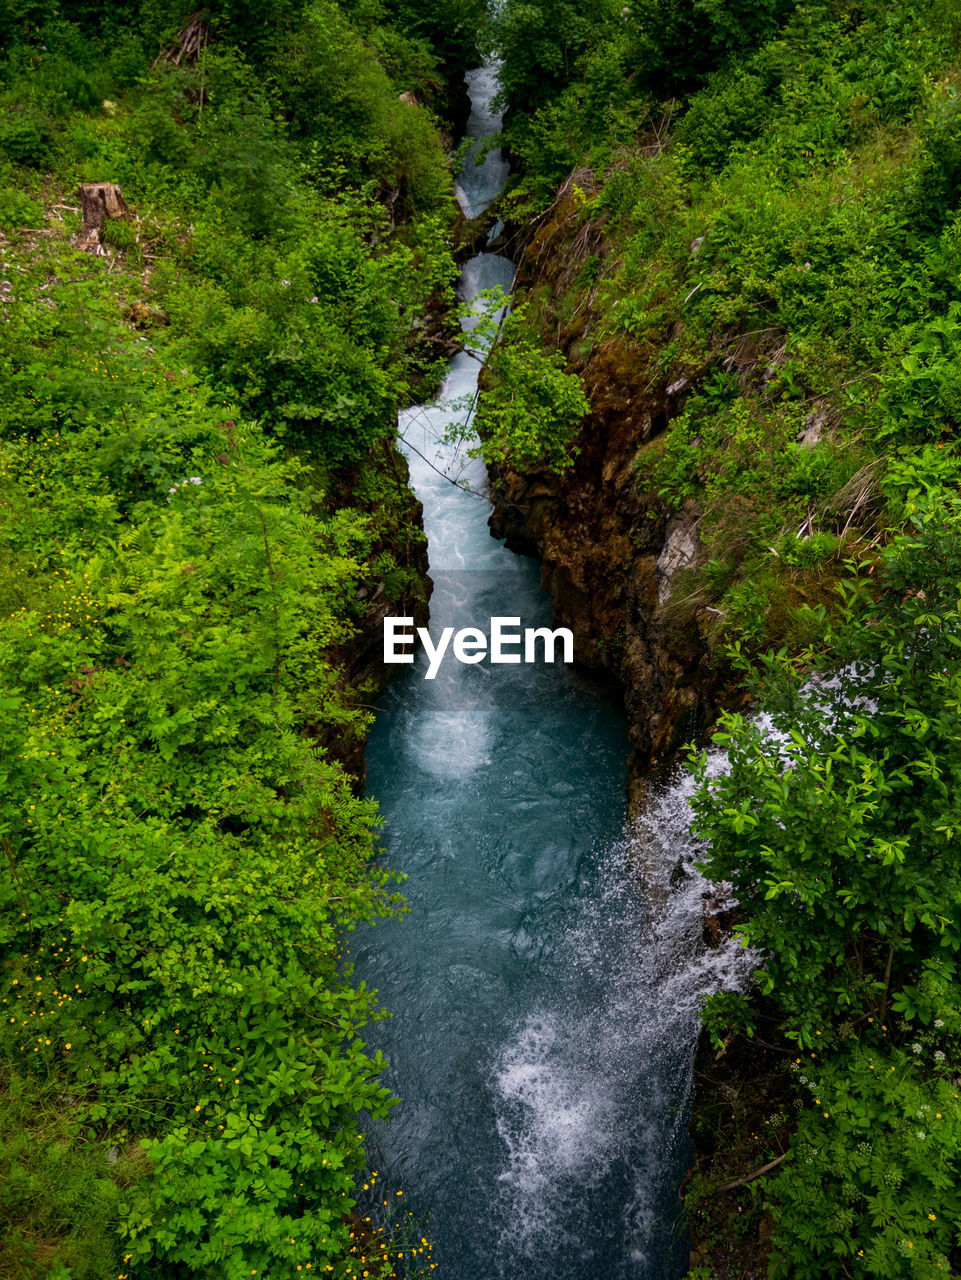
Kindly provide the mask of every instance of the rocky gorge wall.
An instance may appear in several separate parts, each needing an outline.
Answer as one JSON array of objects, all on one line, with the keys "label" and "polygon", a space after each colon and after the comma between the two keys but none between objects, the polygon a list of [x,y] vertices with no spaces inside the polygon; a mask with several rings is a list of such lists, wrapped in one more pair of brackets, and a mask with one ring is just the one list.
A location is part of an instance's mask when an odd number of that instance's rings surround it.
[{"label": "rocky gorge wall", "polygon": [[[556,337],[587,388],[592,411],[578,433],[576,460],[565,473],[491,469],[491,531],[515,549],[540,559],[543,585],[553,598],[555,624],[572,628],[576,658],[585,668],[611,676],[622,689],[632,747],[628,788],[628,817],[639,820],[651,807],[650,782],[686,742],[705,735],[721,709],[743,700],[732,673],[710,646],[708,603],[697,596],[692,574],[708,558],[699,533],[703,514],[693,499],[672,510],[639,479],[637,460],[642,451],[659,449],[689,387],[681,380],[652,385],[642,377],[637,358],[614,344],[591,343],[589,311],[574,327],[557,326]],[[711,1178],[717,1156],[750,1162],[740,1140],[777,1092],[768,1060],[739,1040],[730,1054],[716,1052],[706,1031],[700,1031],[694,1065],[695,1086],[690,1128],[696,1156],[680,1190],[689,1212],[692,1270],[708,1265],[719,1275],[755,1280],[766,1274],[771,1222],[742,1182],[727,1183],[705,1200],[690,1191]],[[563,243],[564,211],[521,249],[517,284],[522,296],[547,295],[549,312],[571,281],[570,255],[578,246]],[[729,937],[737,913],[726,898],[705,893],[702,905],[704,945],[716,949]],[[688,876],[678,863],[669,883]]]},{"label": "rocky gorge wall", "polygon": [[[643,383],[636,359],[609,343],[590,347],[590,318],[559,333],[559,344],[585,383],[592,411],[578,433],[576,461],[564,474],[491,469],[492,534],[541,561],[543,584],[554,600],[555,625],[569,626],[574,633],[576,660],[590,670],[611,675],[622,687],[633,749],[631,800],[635,811],[643,778],[714,720],[729,681],[723,666],[710,656],[701,622],[685,591],[685,573],[703,563],[704,553],[699,535],[700,511],[693,501],[674,511],[640,484],[635,464],[640,450],[655,447],[680,405],[686,387],[668,384],[652,387]],[[517,283],[520,294],[561,294],[569,282],[571,245],[564,245],[563,218],[557,218],[523,247]],[[577,352],[590,348],[586,359]]]}]

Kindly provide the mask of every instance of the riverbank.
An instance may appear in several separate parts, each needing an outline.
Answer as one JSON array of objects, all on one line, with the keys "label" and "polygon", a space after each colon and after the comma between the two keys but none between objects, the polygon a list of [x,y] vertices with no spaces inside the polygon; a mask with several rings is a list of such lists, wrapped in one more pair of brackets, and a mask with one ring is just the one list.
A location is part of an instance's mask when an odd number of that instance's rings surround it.
[{"label": "riverbank", "polygon": [[[369,12],[359,26],[337,5],[288,6],[283,14],[197,15],[89,5],[71,21],[53,13],[6,19],[0,138],[0,348],[0,532],[6,552],[0,572],[0,733],[5,774],[0,840],[9,871],[2,897],[3,1059],[7,1084],[0,1100],[0,1168],[7,1191],[0,1271],[19,1276],[105,1277],[360,1275],[366,1256],[349,1216],[369,1171],[357,1116],[385,1116],[393,1101],[361,1036],[378,1008],[352,977],[344,939],[359,923],[402,913],[396,880],[377,859],[375,806],[358,795],[374,663],[369,650],[385,609],[424,615],[423,531],[395,440],[397,407],[433,379],[437,322],[451,291],[451,182],[435,105],[444,95],[430,43]],[[377,1242],[393,1256],[390,1229]]]},{"label": "riverbank", "polygon": [[[519,271],[520,345],[538,344],[580,379],[591,408],[579,422],[556,422],[551,455],[497,467],[495,529],[540,558],[558,624],[573,628],[584,664],[612,672],[625,689],[638,779],[730,710],[800,696],[790,681],[868,651],[896,672],[916,590],[953,616],[926,538],[941,538],[945,565],[955,561],[956,405],[944,377],[954,361],[958,195],[957,24],[947,12],[909,13],[883,2],[851,13],[805,3],[751,15],[654,4],[594,13],[590,27],[508,4],[498,38],[511,105],[506,136],[522,174],[500,210],[527,250]],[[784,795],[809,787],[812,810],[779,801],[766,747],[743,721],[727,720],[739,777],[713,791],[730,797],[727,817],[705,800],[700,811],[715,874],[734,880],[743,903],[735,921],[706,921],[713,935],[732,924],[764,950],[764,998],[713,1000],[696,1067],[695,1137],[699,1159],[687,1186],[696,1276],[834,1275],[899,1276],[956,1272],[959,1212],[949,1196],[922,1214],[918,1197],[932,1196],[907,1129],[915,1086],[944,1097],[956,1068],[954,961],[930,960],[913,905],[899,917],[899,872],[870,890],[884,925],[864,913],[851,883],[871,874],[880,855],[862,842],[881,820],[838,809],[834,839],[816,818],[825,799],[816,735],[798,747]],[[881,807],[902,854],[922,869],[948,809],[919,781],[927,826],[890,776],[895,757],[912,771],[916,739],[901,739],[893,718],[862,729],[873,740],[892,734],[891,759],[865,748],[863,765],[895,797]],[[940,993],[933,1045],[909,996],[891,997],[895,984],[925,982]],[[954,774],[957,744],[946,722],[932,764]],[[936,1160],[955,1170],[954,1130],[939,1132]],[[861,751],[823,725],[834,763]],[[897,1163],[903,1198],[895,1206],[884,1181],[883,1161]],[[912,696],[938,703],[935,684],[908,679]],[[878,629],[900,600],[905,631]],[[783,734],[811,728],[801,712],[778,723]],[[653,790],[642,780],[632,805],[643,816]],[[898,1087],[871,1091],[879,1062]],[[874,1106],[879,1128],[866,1136],[858,1118]],[[527,57],[535,46],[548,73],[534,78]],[[956,909],[944,903],[945,929],[957,928]]]}]

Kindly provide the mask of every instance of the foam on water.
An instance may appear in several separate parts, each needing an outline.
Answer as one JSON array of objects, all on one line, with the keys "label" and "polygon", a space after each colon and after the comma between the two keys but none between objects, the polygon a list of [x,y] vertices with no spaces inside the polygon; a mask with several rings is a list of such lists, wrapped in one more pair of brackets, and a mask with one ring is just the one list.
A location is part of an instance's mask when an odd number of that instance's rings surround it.
[{"label": "foam on water", "polygon": [[501,130],[502,113],[494,110],[492,104],[498,88],[496,62],[468,72],[466,79],[473,108],[465,131],[471,143],[455,185],[456,195],[466,217],[470,219],[476,217],[487,209],[493,199],[502,189],[508,176],[509,166],[500,149],[487,150],[483,163],[478,165],[476,160],[486,140]]},{"label": "foam on water", "polygon": [[[690,831],[691,775],[683,774],[657,795],[636,831],[605,857],[592,895],[579,901],[557,952],[565,961],[542,1002],[518,1022],[502,1050],[494,1074],[498,1131],[507,1154],[500,1176],[501,1247],[505,1252],[541,1257],[563,1251],[578,1240],[579,1207],[591,1189],[612,1184],[612,1173],[622,1166],[623,1207],[608,1233],[617,1236],[618,1275],[667,1275],[679,1207],[662,1177],[686,1152],[691,1069],[703,996],[721,989],[736,989],[746,982],[754,960],[733,939],[711,949],[702,943],[705,897],[717,908],[720,889],[707,883],[692,865],[699,849]],[[714,753],[712,770],[724,768],[724,756]]]},{"label": "foam on water", "polygon": [[444,779],[463,779],[480,767],[490,764],[490,746],[491,732],[490,715],[484,708],[446,709],[419,717],[407,742],[409,749],[417,758],[417,764],[422,771]]}]

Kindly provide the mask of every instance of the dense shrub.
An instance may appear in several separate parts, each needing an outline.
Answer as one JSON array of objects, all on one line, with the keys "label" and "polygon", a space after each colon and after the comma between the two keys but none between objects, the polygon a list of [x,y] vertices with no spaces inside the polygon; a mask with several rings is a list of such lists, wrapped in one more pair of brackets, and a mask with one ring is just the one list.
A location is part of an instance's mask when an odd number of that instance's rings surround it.
[{"label": "dense shrub", "polygon": [[523,306],[504,316],[500,306],[503,297],[493,290],[476,305],[472,317],[472,342],[477,350],[489,352],[484,374],[486,385],[476,417],[466,414],[464,422],[450,429],[450,438],[472,442],[477,434],[482,442],[472,450],[496,468],[541,469],[562,472],[571,466],[577,451],[574,441],[577,427],[590,408],[580,377],[566,369],[566,363],[560,353],[547,351],[527,322]]},{"label": "dense shrub", "polygon": [[[727,747],[731,771],[710,781],[704,756],[694,805],[699,831],[709,842],[704,868],[713,878],[730,882],[744,914],[736,930],[759,954],[758,983],[775,1011],[765,1014],[763,1037],[784,1036],[798,1047],[795,1069],[804,1107],[788,1161],[771,1190],[777,1206],[773,1274],[814,1280],[840,1271],[865,1278],[949,1274],[961,1224],[961,1110],[955,1078],[961,1041],[959,990],[961,867],[955,852],[955,797],[961,784],[959,624],[961,620],[961,500],[943,490],[912,504],[911,532],[893,542],[880,561],[881,592],[866,575],[846,585],[843,606],[832,625],[822,608],[818,628],[829,644],[802,685],[797,666],[781,654],[768,656],[755,687],[772,720],[753,724],[742,716],[726,716],[719,741]],[[730,995],[708,1009],[708,1022],[725,1031],[732,1021]],[[744,1023],[753,1017],[747,997],[740,998]]]},{"label": "dense shrub", "polygon": [[[684,574],[661,617],[753,694],[753,712],[721,720],[731,770],[721,776],[703,760],[695,809],[709,875],[734,887],[737,931],[755,950],[757,989],[710,999],[705,1020],[716,1042],[701,1086],[699,1188],[688,1193],[710,1264],[741,1273],[802,1280],[957,1275],[961,1256],[961,1164],[958,833],[961,577],[959,322],[958,6],[824,3],[693,3],[631,3],[611,13],[529,94],[522,77],[505,129],[519,169],[509,207],[531,232],[536,285],[522,294],[530,340],[572,354],[606,417],[618,401],[637,432],[636,497],[616,497],[643,547],[671,509],[697,510],[702,563]],[[519,60],[548,10],[508,1],[498,35]],[[566,35],[559,19],[554,57]]]},{"label": "dense shrub", "polygon": [[656,79],[662,90],[675,90],[693,86],[700,76],[715,69],[733,55],[754,50],[767,41],[794,10],[795,0],[638,0],[628,6],[627,23],[630,29],[629,39],[645,79]]},{"label": "dense shrub", "polygon": [[406,32],[427,39],[436,52],[442,73],[454,84],[466,71],[478,65],[478,53],[486,44],[491,15],[490,7],[485,0],[386,0],[385,7],[396,25]]},{"label": "dense shrub", "polygon": [[[349,1223],[366,1161],[360,1119],[384,1117],[393,1101],[361,1039],[377,1001],[352,979],[344,937],[357,925],[404,909],[375,853],[376,807],[360,798],[324,743],[351,752],[366,722],[342,673],[324,658],[352,635],[361,580],[375,574],[391,598],[412,585],[391,547],[417,542],[392,448],[398,404],[424,370],[415,353],[428,299],[443,299],[454,273],[445,234],[451,184],[431,113],[402,103],[377,49],[419,49],[418,76],[435,76],[430,47],[371,19],[363,36],[334,5],[213,5],[211,47],[181,67],[149,64],[190,12],[174,4],[73,5],[67,23],[49,6],[20,7],[0,72],[5,113],[0,132],[4,281],[0,337],[0,855],[11,873],[0,882],[0,1056],[11,1084],[0,1108],[4,1274],[141,1278],[382,1274],[394,1266],[389,1231],[378,1235],[376,1265]],[[105,259],[72,250],[76,182],[107,177],[121,183],[133,216],[104,228]],[[323,75],[314,74],[321,33],[336,38]],[[140,24],[138,38],[116,39],[123,23]]]},{"label": "dense shrub", "polygon": [[605,32],[615,20],[614,0],[593,0],[587,5],[572,4],[567,0],[537,0],[533,3],[504,4],[496,16],[496,39],[501,61],[500,76],[505,100],[514,111],[533,112],[574,79],[583,56],[590,48],[601,41]]},{"label": "dense shrub", "polygon": [[[351,990],[340,973],[340,927],[395,909],[383,873],[370,868],[372,807],[352,797],[345,777],[304,734],[357,723],[317,655],[344,634],[350,588],[368,539],[366,521],[346,513],[321,521],[312,495],[259,432],[195,381],[178,376],[123,335],[110,298],[94,287],[78,310],[65,285],[22,313],[17,333],[4,333],[15,371],[2,404],[2,536],[10,567],[1,595],[8,618],[0,651],[4,714],[2,839],[18,873],[4,885],[2,937],[9,1018],[0,1036],[3,1052],[42,1087],[52,1078],[82,1100],[82,1114],[119,1140],[143,1140],[152,1175],[114,1209],[134,1262],[235,1276],[270,1264],[274,1274],[295,1274],[298,1261],[344,1257],[351,1245],[341,1221],[363,1153],[355,1118],[361,1108],[381,1116],[388,1098],[356,1037],[370,1011],[370,996]],[[18,400],[42,359],[57,355],[59,376],[21,415]],[[284,1241],[300,1238],[297,1257]]]},{"label": "dense shrub", "polygon": [[[332,170],[339,166],[359,179],[370,178],[399,201],[398,214],[436,207],[439,197],[451,192],[450,175],[432,118],[423,106],[399,100],[398,89],[335,3],[315,4],[278,52],[274,65],[275,74],[285,83],[284,108],[293,135],[309,141],[312,161]],[[421,53],[420,75],[400,84],[400,89],[416,93],[437,80],[436,63],[412,42],[405,50],[405,65],[412,51]]]}]

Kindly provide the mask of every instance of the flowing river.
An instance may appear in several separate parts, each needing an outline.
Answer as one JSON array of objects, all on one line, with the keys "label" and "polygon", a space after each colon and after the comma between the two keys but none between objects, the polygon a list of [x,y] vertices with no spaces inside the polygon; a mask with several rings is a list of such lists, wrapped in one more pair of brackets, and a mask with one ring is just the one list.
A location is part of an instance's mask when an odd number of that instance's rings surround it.
[{"label": "flowing river", "polygon": [[[691,1156],[686,1126],[699,994],[718,985],[727,953],[698,954],[701,883],[695,875],[672,892],[671,873],[690,852],[682,787],[665,792],[643,831],[625,837],[626,725],[615,695],[559,663],[516,666],[446,662],[431,682],[422,651],[384,693],[368,745],[368,787],[384,813],[387,862],[407,874],[408,916],[355,937],[355,968],[395,1017],[369,1028],[368,1041],[390,1059],[385,1081],[403,1100],[389,1124],[373,1127],[367,1138],[371,1161],[387,1194],[403,1189],[403,1204],[433,1237],[437,1275],[449,1280],[674,1280],[685,1272],[688,1246],[677,1189]],[[432,578],[431,635],[448,625],[487,628],[491,615],[520,617],[522,627],[549,626],[551,610],[534,561],[514,555],[489,536],[484,464],[441,442],[446,425],[475,394],[480,362],[466,351],[453,359],[440,403],[404,411],[400,421],[414,488],[423,504]],[[467,129],[475,144],[458,178],[458,196],[467,216],[476,216],[502,188],[507,166],[497,151],[475,166],[476,147],[501,124],[491,110],[496,74],[487,67],[468,76],[473,112]],[[510,289],[515,266],[502,256],[481,253],[462,271],[461,294],[466,300],[493,286]],[[380,1196],[362,1211],[377,1213]]]}]

